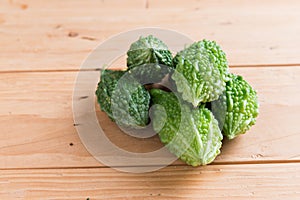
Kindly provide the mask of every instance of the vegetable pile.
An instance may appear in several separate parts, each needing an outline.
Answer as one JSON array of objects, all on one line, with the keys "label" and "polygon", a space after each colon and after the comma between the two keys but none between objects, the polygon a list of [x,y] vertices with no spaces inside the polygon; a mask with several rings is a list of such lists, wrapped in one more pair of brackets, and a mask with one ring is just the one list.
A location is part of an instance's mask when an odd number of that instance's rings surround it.
[{"label": "vegetable pile", "polygon": [[[192,166],[205,165],[211,163],[219,153],[222,145],[223,135],[230,139],[234,138],[250,129],[255,124],[258,113],[258,106],[257,93],[243,77],[229,72],[226,56],[218,44],[213,41],[204,40],[191,44],[178,53],[173,57],[166,44],[151,35],[146,37],[141,37],[131,45],[127,53],[127,69],[122,71],[110,70],[102,70],[96,93],[97,99],[102,111],[106,112],[108,116],[120,126],[136,129],[142,129],[150,124],[158,135],[162,143],[175,155],[183,161]],[[167,89],[160,87],[154,87],[163,81],[168,82],[171,88]]]}]

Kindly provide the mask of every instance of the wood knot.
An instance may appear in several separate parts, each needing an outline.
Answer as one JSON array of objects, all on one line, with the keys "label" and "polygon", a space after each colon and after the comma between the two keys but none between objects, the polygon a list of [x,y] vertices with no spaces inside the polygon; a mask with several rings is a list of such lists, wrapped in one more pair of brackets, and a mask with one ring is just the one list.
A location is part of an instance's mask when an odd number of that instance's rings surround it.
[{"label": "wood knot", "polygon": [[71,31],[71,32],[68,33],[68,37],[77,37],[79,34],[76,32]]}]

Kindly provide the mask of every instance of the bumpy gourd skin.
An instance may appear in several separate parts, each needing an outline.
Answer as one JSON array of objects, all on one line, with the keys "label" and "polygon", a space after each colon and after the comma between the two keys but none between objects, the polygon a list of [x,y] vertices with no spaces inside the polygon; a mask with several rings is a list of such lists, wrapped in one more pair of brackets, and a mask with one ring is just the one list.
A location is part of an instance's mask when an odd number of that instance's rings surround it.
[{"label": "bumpy gourd skin", "polygon": [[150,94],[146,89],[130,76],[124,76],[126,72],[125,71],[103,70],[101,73],[101,79],[99,83],[96,92],[97,99],[100,105],[102,111],[106,112],[109,117],[118,124],[122,126],[137,128],[143,127],[148,124],[149,118],[148,113],[150,101]]},{"label": "bumpy gourd skin", "polygon": [[153,128],[157,133],[158,131],[161,142],[165,144],[170,151],[186,163],[193,166],[204,165],[211,163],[220,152],[220,150],[222,143],[221,141],[223,137],[219,128],[218,123],[210,111],[202,106],[198,108],[194,108],[189,104],[177,99],[177,98],[174,94],[157,89],[152,89],[150,92],[154,106],[153,115]]},{"label": "bumpy gourd skin", "polygon": [[101,72],[100,79],[96,92],[95,91],[97,98],[98,102],[100,105],[101,110],[107,113],[108,116],[113,120],[114,120],[111,109],[111,97],[116,85],[117,85],[118,80],[125,74],[125,71],[124,71],[103,70]]},{"label": "bumpy gourd skin", "polygon": [[204,47],[207,53],[208,52],[210,58],[214,65],[214,66],[218,68],[224,80],[229,79],[227,78],[228,74],[228,64],[225,52],[224,52],[218,44],[214,41],[207,40],[203,39],[205,40],[200,41],[200,46]]},{"label": "bumpy gourd skin", "polygon": [[134,74],[139,80],[143,80],[145,77],[153,83],[158,82],[168,73],[173,69],[172,58],[173,60],[172,54],[169,50],[166,44],[159,39],[151,35],[145,37],[141,37],[135,42],[131,44],[130,48],[127,53],[127,66],[129,71],[139,66],[139,71],[136,70]]},{"label": "bumpy gourd skin", "polygon": [[178,53],[174,59],[174,63],[176,68],[174,74],[173,72],[172,78],[175,82],[177,87],[178,92],[182,93],[182,98],[187,101],[191,103],[196,107],[201,102],[205,103],[210,101],[217,100],[224,90],[225,88],[225,81],[223,77],[223,70],[219,70],[224,66],[219,66],[218,62],[215,58],[216,56],[210,52],[214,52],[214,49],[212,47],[209,51],[205,48],[206,43],[199,41],[201,42],[196,42],[191,45]]},{"label": "bumpy gourd skin", "polygon": [[231,74],[228,76],[230,80],[226,82],[226,90],[224,94],[216,101],[212,103],[216,108],[212,111],[217,110],[221,110],[226,109],[225,116],[217,112],[215,113],[215,117],[220,121],[224,121],[222,132],[230,139],[232,139],[241,134],[244,134],[250,127],[256,123],[256,118],[259,113],[259,106],[257,98],[257,94],[255,90],[244,80],[242,76]]}]

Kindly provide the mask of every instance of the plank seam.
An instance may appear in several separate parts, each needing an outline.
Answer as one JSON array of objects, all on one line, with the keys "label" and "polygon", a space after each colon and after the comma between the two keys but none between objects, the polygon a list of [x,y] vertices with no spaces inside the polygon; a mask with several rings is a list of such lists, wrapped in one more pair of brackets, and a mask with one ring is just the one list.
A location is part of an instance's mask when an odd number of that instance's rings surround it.
[{"label": "plank seam", "polygon": [[[83,70],[77,69],[57,69],[53,70],[49,69],[41,70],[3,70],[1,71],[0,69],[0,74],[9,73],[39,73],[58,72],[70,72],[89,71],[100,71],[100,68],[96,68],[98,69],[81,69]],[[300,63],[298,64],[294,63],[296,64],[270,64],[252,65],[231,65],[228,67],[233,68],[255,68],[259,67],[260,68],[279,67],[300,67]],[[120,70],[125,68],[113,68],[116,70]]]},{"label": "plank seam", "polygon": [[[265,161],[261,160],[263,161],[249,161],[225,162],[219,162],[213,163],[206,166],[228,165],[257,165],[280,164],[300,164],[300,160],[273,160]],[[36,167],[20,168],[0,168],[0,170],[34,170],[53,169],[85,169],[110,168],[114,168],[114,166],[110,167],[106,166],[83,166],[81,167]],[[139,168],[140,167],[159,167],[162,165],[153,165],[145,166],[142,165],[138,166],[117,166],[118,168],[133,167]],[[168,167],[191,167],[185,164],[174,164],[172,165],[165,166]]]}]

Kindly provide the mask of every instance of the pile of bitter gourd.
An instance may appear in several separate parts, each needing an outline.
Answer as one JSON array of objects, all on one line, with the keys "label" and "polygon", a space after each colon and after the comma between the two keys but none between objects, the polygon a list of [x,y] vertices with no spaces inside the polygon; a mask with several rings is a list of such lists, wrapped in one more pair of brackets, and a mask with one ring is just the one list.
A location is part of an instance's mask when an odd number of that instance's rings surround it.
[{"label": "pile of bitter gourd", "polygon": [[[221,49],[214,41],[202,40],[187,46],[173,57],[166,44],[151,35],[146,37],[141,37],[131,45],[127,53],[127,70],[102,70],[100,80],[96,91],[96,95],[102,111],[106,112],[108,116],[120,126],[141,129],[150,124],[158,134],[161,142],[165,144],[172,153],[188,164],[194,166],[203,165],[211,163],[219,153],[222,145],[223,135],[230,139],[246,132],[251,126],[255,124],[258,113],[258,103],[256,91],[241,76],[229,73],[228,64],[225,53]],[[163,80],[169,82],[170,89],[161,89],[148,86],[152,84],[159,83]],[[152,105],[151,117],[149,111]]]}]

